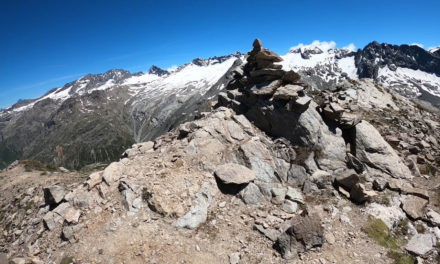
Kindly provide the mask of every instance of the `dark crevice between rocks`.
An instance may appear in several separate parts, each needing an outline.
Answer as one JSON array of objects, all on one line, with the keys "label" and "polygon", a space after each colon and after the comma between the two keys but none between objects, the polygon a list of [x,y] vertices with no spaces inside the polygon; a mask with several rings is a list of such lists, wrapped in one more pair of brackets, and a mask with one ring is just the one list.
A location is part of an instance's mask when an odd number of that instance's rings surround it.
[{"label": "dark crevice between rocks", "polygon": [[[337,123],[333,121],[328,118],[320,111],[320,107],[317,107],[316,110],[320,115],[322,119],[327,126],[329,130],[330,131],[334,134],[336,134],[336,130],[338,127]],[[344,131],[343,129],[339,127],[342,131]]]},{"label": "dark crevice between rocks", "polygon": [[216,177],[216,182],[219,189],[223,194],[234,195],[236,195],[248,185],[248,183],[244,184],[226,184],[224,183]]},{"label": "dark crevice between rocks", "polygon": [[274,174],[274,176],[277,178],[278,182],[283,183],[284,181],[283,180],[277,171],[275,169]]},{"label": "dark crevice between rocks", "polygon": [[341,129],[342,131],[342,136],[347,146],[348,145],[350,148],[350,152],[352,155],[356,157],[356,128],[354,127],[350,127],[352,128],[345,129]]}]

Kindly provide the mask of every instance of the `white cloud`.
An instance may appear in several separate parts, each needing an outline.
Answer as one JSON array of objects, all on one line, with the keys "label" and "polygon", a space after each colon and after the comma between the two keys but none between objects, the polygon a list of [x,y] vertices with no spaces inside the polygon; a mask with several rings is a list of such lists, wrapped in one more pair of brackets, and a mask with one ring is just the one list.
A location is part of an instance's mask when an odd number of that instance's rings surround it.
[{"label": "white cloud", "polygon": [[351,51],[356,51],[356,47],[354,43],[350,43],[350,44],[342,48],[343,49],[345,49]]},{"label": "white cloud", "polygon": [[[290,48],[290,51],[301,49],[301,51],[304,51],[305,49],[309,49],[317,47],[323,51],[326,51],[330,49],[334,49],[337,48],[337,43],[334,41],[322,41],[316,40],[309,44],[305,44],[301,43],[297,45]],[[354,43],[350,43],[342,48],[351,51],[356,51],[356,47]]]},{"label": "white cloud", "polygon": [[420,48],[424,48],[424,45],[419,43],[412,43],[411,46],[419,46]]},{"label": "white cloud", "polygon": [[336,46],[336,42],[332,41],[328,42],[326,41],[322,41],[316,40],[309,44],[305,44],[301,43],[296,46],[295,46],[290,49],[291,51],[301,49],[301,51],[312,48],[316,47],[322,50],[322,51],[326,51],[329,49],[334,49]]}]

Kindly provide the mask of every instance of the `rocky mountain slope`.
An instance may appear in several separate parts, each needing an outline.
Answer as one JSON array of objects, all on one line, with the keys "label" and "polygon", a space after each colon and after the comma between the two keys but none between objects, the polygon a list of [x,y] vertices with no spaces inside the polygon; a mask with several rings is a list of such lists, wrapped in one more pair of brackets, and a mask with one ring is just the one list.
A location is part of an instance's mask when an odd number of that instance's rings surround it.
[{"label": "rocky mountain slope", "polygon": [[219,94],[215,110],[204,113],[196,120],[184,123],[154,140],[132,145],[120,161],[112,163],[103,170],[88,174],[51,172],[26,172],[22,165],[16,163],[0,174],[2,200],[0,204],[0,224],[4,230],[0,237],[0,260],[18,263],[327,263],[438,263],[440,234],[440,144],[440,118],[392,90],[368,79],[344,81],[321,92],[314,91],[295,71],[281,69],[282,57],[263,47],[257,39],[244,64],[231,71],[232,78],[226,86],[226,91]]},{"label": "rocky mountain slope", "polygon": [[[8,109],[0,111],[0,169],[17,159],[36,159],[44,162],[77,169],[89,164],[100,162],[107,163],[116,160],[125,149],[133,143],[152,140],[180,124],[192,120],[202,112],[210,110],[210,104],[223,89],[231,78],[231,72],[246,60],[244,55],[238,53],[232,55],[207,59],[197,59],[176,69],[168,71],[153,66],[148,73],[132,74],[123,70],[112,70],[104,74],[88,75],[64,86],[50,91],[39,99],[22,101]],[[310,45],[300,45],[292,48],[278,64],[285,70],[293,70],[300,74],[312,90],[323,90],[345,80],[357,80],[361,77],[371,78],[377,82],[393,89],[409,98],[418,98],[436,105],[440,105],[440,87],[438,50],[427,51],[417,46],[379,44],[374,41],[361,50],[337,49],[334,43],[315,42]]]},{"label": "rocky mountain slope", "polygon": [[171,72],[167,72],[156,67],[152,67],[149,73],[133,75],[124,70],[113,70],[104,74],[88,75],[49,92],[39,99],[20,103],[0,112],[0,167],[4,167],[16,159],[30,158],[71,168],[80,168],[85,165],[100,162],[110,162],[117,159],[125,149],[135,143],[155,138],[182,122],[193,119],[202,109],[209,109],[207,98],[214,91],[221,89],[223,83],[227,82],[229,70],[236,59],[242,57],[239,53],[224,57],[216,57],[205,60],[198,59]]}]

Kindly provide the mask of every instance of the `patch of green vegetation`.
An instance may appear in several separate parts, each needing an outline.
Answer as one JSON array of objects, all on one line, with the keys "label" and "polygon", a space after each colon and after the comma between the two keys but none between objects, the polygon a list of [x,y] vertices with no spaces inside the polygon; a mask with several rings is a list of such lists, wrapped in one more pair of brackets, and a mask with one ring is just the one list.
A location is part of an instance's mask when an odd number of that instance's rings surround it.
[{"label": "patch of green vegetation", "polygon": [[375,240],[378,244],[382,246],[390,249],[387,254],[389,258],[394,260],[393,264],[415,264],[415,259],[406,252],[401,250],[400,247],[404,244],[403,241],[404,241],[402,237],[406,235],[408,231],[408,224],[410,220],[406,219],[400,222],[393,233],[382,220],[369,216],[367,223],[363,230],[370,237]]},{"label": "patch of green vegetation", "polygon": [[73,257],[63,257],[63,258],[60,263],[61,264],[75,264],[76,262],[75,263],[75,258]]},{"label": "patch of green vegetation", "polygon": [[372,198],[372,202],[375,202],[386,206],[390,206],[391,205],[391,201],[390,198],[392,194],[391,195],[390,191],[386,190],[386,191],[381,192],[376,195],[376,196]]},{"label": "patch of green vegetation", "polygon": [[37,171],[41,171],[45,172],[49,171],[53,172],[58,170],[58,167],[54,164],[45,164],[37,160],[24,160],[19,163],[24,164],[25,172],[31,172],[35,170]]},{"label": "patch of green vegetation", "polygon": [[408,254],[395,251],[389,251],[387,255],[388,255],[388,257],[394,260],[394,264],[414,264],[416,263],[414,258]]},{"label": "patch of green vegetation", "polygon": [[384,195],[380,197],[380,199],[379,203],[384,205],[389,206],[391,205],[391,203],[390,199],[388,195]]},{"label": "patch of green vegetation", "polygon": [[408,227],[409,219],[407,218],[403,219],[405,220],[400,221],[400,222],[397,227],[395,231],[396,234],[402,236],[406,236],[408,233]]},{"label": "patch of green vegetation", "polygon": [[34,202],[35,201],[31,200],[27,202],[25,207],[24,208],[26,211],[33,208],[34,206]]},{"label": "patch of green vegetation", "polygon": [[85,166],[81,168],[80,168],[79,172],[85,174],[89,175],[94,172],[103,170],[111,163],[105,162],[102,162],[98,163],[93,163]]},{"label": "patch of green vegetation", "polygon": [[398,249],[399,247],[397,238],[394,236],[387,226],[382,220],[369,216],[367,223],[367,224],[364,228],[364,232],[370,237],[376,241],[379,245],[392,249]]},{"label": "patch of green vegetation", "polygon": [[58,169],[58,168],[55,164],[51,163],[50,164],[46,164],[46,169],[49,171],[57,171]]},{"label": "patch of green vegetation", "polygon": [[308,209],[306,204],[304,203],[298,203],[300,210],[304,212],[308,212]]},{"label": "patch of green vegetation", "polygon": [[10,164],[16,160],[20,159],[21,155],[21,153],[7,146],[5,142],[0,142],[0,169],[4,169],[5,168]]}]

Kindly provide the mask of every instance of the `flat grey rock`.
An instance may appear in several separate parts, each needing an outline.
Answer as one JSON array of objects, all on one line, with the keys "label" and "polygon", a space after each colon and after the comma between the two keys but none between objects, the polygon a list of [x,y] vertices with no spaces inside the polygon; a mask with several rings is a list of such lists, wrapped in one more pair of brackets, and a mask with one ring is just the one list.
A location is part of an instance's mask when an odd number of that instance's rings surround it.
[{"label": "flat grey rock", "polygon": [[282,210],[287,213],[291,214],[295,213],[298,209],[298,203],[289,200],[285,200],[281,207]]},{"label": "flat grey rock", "polygon": [[408,195],[402,202],[402,208],[413,220],[421,219],[424,215],[425,208],[428,203],[428,200],[416,196],[410,195]]},{"label": "flat grey rock", "polygon": [[405,247],[406,250],[411,253],[419,256],[423,256],[433,249],[433,238],[431,234],[415,234],[417,235],[413,236]]},{"label": "flat grey rock", "polygon": [[229,163],[218,166],[214,173],[217,179],[221,181],[222,183],[227,184],[235,184],[237,185],[249,183],[255,179],[255,174],[253,171],[242,165],[237,164],[233,163]]},{"label": "flat grey rock", "polygon": [[304,204],[304,198],[302,192],[299,190],[289,186],[287,189],[286,196],[286,198],[292,201]]},{"label": "flat grey rock", "polygon": [[429,209],[426,214],[427,218],[431,223],[432,224],[438,226],[440,226],[440,214],[435,211],[431,209]]}]

